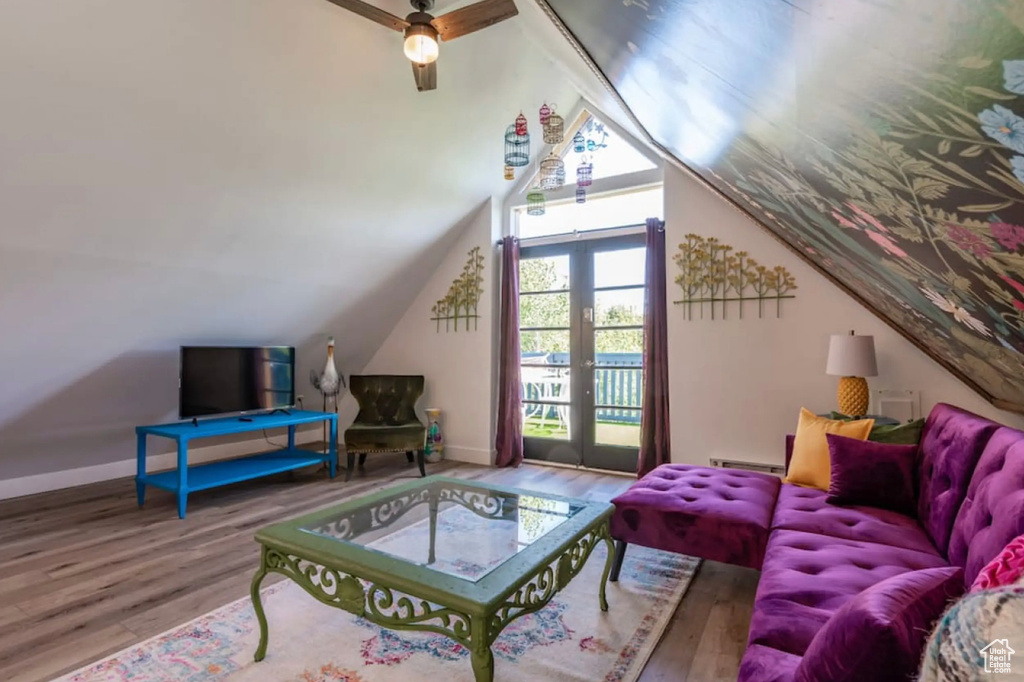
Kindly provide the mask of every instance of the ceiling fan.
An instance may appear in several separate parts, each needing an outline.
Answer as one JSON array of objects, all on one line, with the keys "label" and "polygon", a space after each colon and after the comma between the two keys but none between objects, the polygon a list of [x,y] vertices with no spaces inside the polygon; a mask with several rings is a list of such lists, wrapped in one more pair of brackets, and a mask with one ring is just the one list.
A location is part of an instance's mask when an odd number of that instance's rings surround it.
[{"label": "ceiling fan", "polygon": [[434,7],[434,0],[410,0],[415,11],[403,19],[360,0],[327,0],[338,6],[358,14],[386,27],[404,34],[404,53],[411,61],[418,91],[436,90],[436,63],[439,53],[438,38],[446,42],[479,30],[516,16],[518,12],[513,0],[484,0],[436,18],[426,12]]}]

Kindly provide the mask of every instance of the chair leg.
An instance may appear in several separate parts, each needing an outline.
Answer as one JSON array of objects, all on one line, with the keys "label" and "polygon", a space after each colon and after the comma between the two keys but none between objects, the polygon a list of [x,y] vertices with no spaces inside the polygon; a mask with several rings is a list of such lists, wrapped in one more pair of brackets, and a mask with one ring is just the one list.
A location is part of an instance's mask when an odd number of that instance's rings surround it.
[{"label": "chair leg", "polygon": [[425,449],[419,449],[416,454],[417,464],[422,477],[426,477],[425,466]]},{"label": "chair leg", "polygon": [[407,460],[410,464],[411,463],[415,461],[415,453],[412,451],[407,451],[406,454]]},{"label": "chair leg", "polygon": [[620,540],[615,540],[615,550],[613,563],[609,578],[609,582],[618,582],[620,572],[626,551],[627,543]]},{"label": "chair leg", "polygon": [[367,453],[360,453],[359,456],[359,460],[358,462],[360,467],[364,466],[367,458]]},{"label": "chair leg", "polygon": [[352,472],[355,466],[355,453],[347,453],[347,465],[346,470],[345,481],[348,482],[351,478]]}]

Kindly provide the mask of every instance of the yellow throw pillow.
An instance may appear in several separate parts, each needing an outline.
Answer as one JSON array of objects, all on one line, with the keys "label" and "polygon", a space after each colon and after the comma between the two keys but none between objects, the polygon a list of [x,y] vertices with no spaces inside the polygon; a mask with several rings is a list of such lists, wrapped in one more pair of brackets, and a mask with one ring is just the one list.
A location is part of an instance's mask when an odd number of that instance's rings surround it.
[{"label": "yellow throw pillow", "polygon": [[830,483],[830,454],[826,437],[828,433],[840,435],[860,440],[866,440],[874,424],[874,419],[851,421],[833,420],[818,416],[802,407],[794,441],[792,454],[785,482],[803,486],[812,487],[827,491]]}]

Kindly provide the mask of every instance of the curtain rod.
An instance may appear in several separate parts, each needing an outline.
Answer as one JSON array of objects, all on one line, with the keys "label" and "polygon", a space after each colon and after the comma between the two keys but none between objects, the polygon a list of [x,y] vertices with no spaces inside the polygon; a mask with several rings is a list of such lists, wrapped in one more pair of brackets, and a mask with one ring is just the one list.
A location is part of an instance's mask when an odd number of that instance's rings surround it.
[{"label": "curtain rod", "polygon": [[[641,229],[646,229],[646,223],[637,223],[628,225],[590,230],[569,232],[532,238],[526,238],[526,240],[536,244],[549,243],[558,243],[576,240],[587,240],[600,238],[607,235],[607,233],[618,233],[631,234],[640,232]],[[502,243],[501,239],[496,242],[499,247]],[[664,221],[662,221],[662,230],[664,230]],[[521,243],[523,238],[517,238]]]}]

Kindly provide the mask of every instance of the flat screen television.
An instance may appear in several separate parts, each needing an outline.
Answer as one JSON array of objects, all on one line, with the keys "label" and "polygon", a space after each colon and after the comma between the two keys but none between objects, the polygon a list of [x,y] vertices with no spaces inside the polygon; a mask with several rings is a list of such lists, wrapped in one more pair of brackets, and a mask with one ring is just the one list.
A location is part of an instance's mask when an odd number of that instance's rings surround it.
[{"label": "flat screen television", "polygon": [[179,394],[179,416],[183,418],[290,408],[295,404],[295,349],[287,346],[239,347],[182,346],[180,357]]}]

